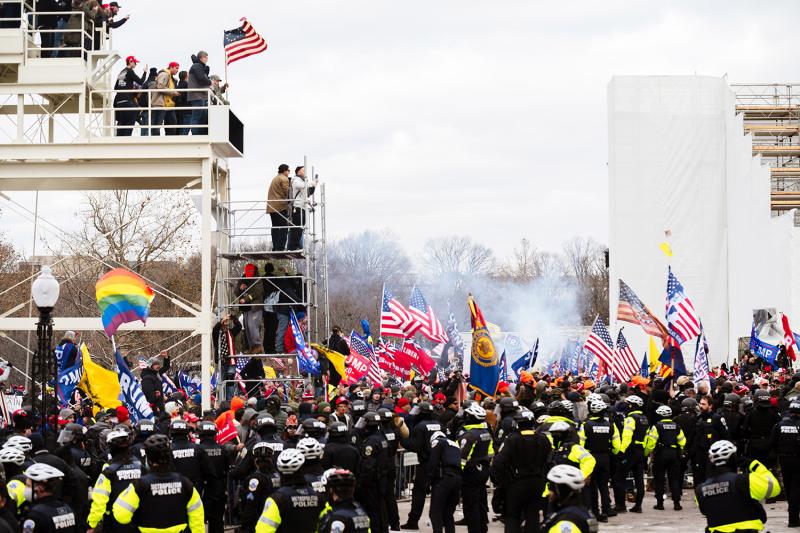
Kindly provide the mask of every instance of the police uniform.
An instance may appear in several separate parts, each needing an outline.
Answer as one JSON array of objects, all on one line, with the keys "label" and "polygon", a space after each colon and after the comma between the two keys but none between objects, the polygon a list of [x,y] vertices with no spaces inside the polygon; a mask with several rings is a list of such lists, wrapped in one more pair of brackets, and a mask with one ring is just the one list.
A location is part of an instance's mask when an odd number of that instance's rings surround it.
[{"label": "police uniform", "polygon": [[469,533],[485,533],[488,529],[488,503],[487,486],[491,461],[494,455],[493,437],[485,422],[466,424],[463,428],[463,432],[459,440],[461,451],[461,463],[463,468],[462,479],[462,504]]},{"label": "police uniform", "polygon": [[180,533],[187,529],[192,533],[205,533],[204,514],[203,504],[198,492],[189,479],[176,472],[150,472],[132,483],[122,492],[113,505],[113,514],[116,521],[122,524],[134,523],[139,529],[153,533]]},{"label": "police uniform", "polygon": [[728,435],[725,419],[715,413],[710,412],[699,414],[696,421],[693,443],[692,458],[692,472],[695,485],[699,484],[705,479],[708,460],[708,452],[711,445],[718,440],[727,439]]},{"label": "police uniform", "polygon": [[598,523],[594,516],[587,510],[579,505],[577,497],[574,501],[562,507],[547,517],[544,522],[541,530],[546,533],[596,533],[598,530]]},{"label": "police uniform", "polygon": [[401,436],[399,431],[393,424],[393,420],[391,419],[382,423],[382,431],[387,443],[387,456],[388,460],[387,477],[387,490],[385,490],[387,518],[391,530],[400,530],[400,521],[397,500],[395,496],[396,478],[396,462]]},{"label": "police uniform", "polygon": [[766,467],[757,461],[752,461],[746,474],[738,474],[730,468],[711,468],[707,479],[695,488],[696,499],[701,513],[707,517],[707,532],[761,531],[766,521],[766,514],[759,500],[773,498],[779,494],[780,490],[778,481]]},{"label": "police uniform", "polygon": [[[404,448],[417,454],[419,464],[426,464],[430,456],[430,439],[434,432],[443,430],[441,424],[436,420],[426,419],[417,421],[408,437],[402,441]],[[416,526],[422,514],[430,481],[427,477],[426,469],[416,468],[412,493],[412,502],[408,517],[407,524]]]},{"label": "police uniform", "polygon": [[239,493],[240,497],[239,501],[240,533],[254,533],[260,516],[265,504],[266,500],[276,489],[279,485],[279,477],[268,472],[263,472],[257,470],[243,480]]},{"label": "police uniform", "polygon": [[327,504],[320,515],[318,533],[370,533],[370,523],[369,518],[366,512],[359,504],[351,499],[342,499],[331,504]]},{"label": "police uniform", "polygon": [[13,510],[15,515],[18,519],[26,515],[30,507],[30,502],[26,495],[31,490],[26,485],[24,476],[20,474],[7,481],[7,488],[10,499],[14,502]]},{"label": "police uniform", "polygon": [[491,476],[494,483],[502,488],[505,494],[503,513],[506,531],[513,533],[523,530],[523,521],[525,525],[525,530],[535,530],[539,520],[539,513],[543,506],[543,500],[536,495],[542,494],[545,484],[544,478],[546,466],[552,451],[551,442],[544,433],[538,432],[531,428],[524,428],[508,437],[498,451],[492,463]]},{"label": "police uniform", "polygon": [[329,438],[329,441],[325,444],[322,462],[323,469],[327,469],[335,467],[349,470],[357,476],[360,460],[359,450],[355,446],[344,440],[340,441],[338,440],[334,441]]},{"label": "police uniform", "polygon": [[262,513],[255,528],[256,533],[314,533],[317,529],[318,519],[323,506],[320,496],[311,486],[303,482],[302,477],[298,478],[283,478],[284,485],[274,491],[267,499]]},{"label": "police uniform", "polygon": [[27,517],[22,524],[22,533],[78,533],[79,529],[74,512],[68,505],[57,499],[53,496],[47,496],[39,499],[33,504]]},{"label": "police uniform", "polygon": [[624,505],[624,484],[628,473],[632,471],[636,493],[635,505],[639,508],[642,504],[645,492],[644,479],[644,471],[646,467],[646,460],[644,450],[645,439],[649,426],[647,417],[639,410],[632,410],[624,420],[619,453],[624,454],[624,461],[618,475],[617,483],[622,486],[622,498],[615,496],[615,500],[618,506]]},{"label": "police uniform", "polygon": [[227,474],[230,464],[229,460],[221,446],[212,437],[202,439],[199,445],[206,459],[205,469],[207,475],[202,493],[202,498],[208,524],[208,533],[223,533],[224,527],[224,510],[225,512]]},{"label": "police uniform", "polygon": [[458,504],[462,483],[461,456],[461,450],[455,442],[442,436],[435,440],[431,446],[431,454],[428,461],[425,465],[420,464],[417,468],[424,468],[432,485],[429,515],[434,533],[451,532],[455,530],[453,515]]},{"label": "police uniform", "polygon": [[209,461],[204,449],[197,444],[190,442],[187,437],[186,440],[172,440],[171,447],[175,471],[189,479],[197,489],[199,493],[203,493],[206,480],[210,478]]},{"label": "police uniform", "polygon": [[[620,438],[615,425],[607,419],[601,416],[593,416],[584,422],[579,431],[580,443],[595,457],[596,463],[590,484],[592,510],[597,514],[602,510],[602,515],[608,515],[611,511],[609,489],[611,454],[618,453],[620,445]],[[598,494],[600,502],[598,504]]]},{"label": "police uniform", "polygon": [[670,493],[676,506],[680,505],[681,494],[680,463],[680,458],[682,451],[686,444],[685,436],[679,426],[670,417],[657,422],[648,430],[645,447],[646,453],[655,450],[653,462],[653,474],[656,500],[658,505],[663,505],[664,495],[665,475],[669,482]]},{"label": "police uniform", "polygon": [[112,506],[118,497],[132,482],[142,477],[144,468],[137,457],[120,462],[114,462],[104,465],[101,473],[98,477],[92,491],[92,501],[88,519],[89,528],[96,529],[99,523],[103,522],[103,530],[109,532],[135,532],[136,528],[131,524],[124,525],[117,522],[112,515]]},{"label": "police uniform", "polygon": [[388,457],[388,443],[377,426],[364,428],[365,434],[361,447],[361,460],[355,493],[357,499],[364,507],[370,518],[371,529],[373,533],[379,533],[388,531],[388,523],[385,502],[385,492],[387,488],[387,470],[389,466]]},{"label": "police uniform", "polygon": [[800,525],[800,416],[791,415],[783,418],[773,431],[772,442],[774,447],[777,452],[784,485],[788,501],[789,524],[793,526]]}]

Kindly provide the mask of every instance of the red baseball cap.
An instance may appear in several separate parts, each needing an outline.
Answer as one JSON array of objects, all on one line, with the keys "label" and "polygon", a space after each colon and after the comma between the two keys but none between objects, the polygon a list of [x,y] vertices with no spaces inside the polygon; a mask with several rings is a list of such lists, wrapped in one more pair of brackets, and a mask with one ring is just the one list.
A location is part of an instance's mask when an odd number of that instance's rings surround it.
[{"label": "red baseball cap", "polygon": [[180,64],[177,62],[174,61],[169,63],[168,68],[179,68]]},{"label": "red baseball cap", "polygon": [[139,63],[139,60],[135,58],[136,57],[131,55],[126,58],[126,64],[131,62],[132,61],[136,63]]}]

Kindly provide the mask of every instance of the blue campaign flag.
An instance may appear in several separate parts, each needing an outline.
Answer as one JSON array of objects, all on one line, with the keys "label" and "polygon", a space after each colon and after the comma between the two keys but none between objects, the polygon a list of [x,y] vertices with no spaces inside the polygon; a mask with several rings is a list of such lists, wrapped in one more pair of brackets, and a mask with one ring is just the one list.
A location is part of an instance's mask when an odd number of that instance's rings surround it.
[{"label": "blue campaign flag", "polygon": [[537,338],[533,347],[527,352],[514,361],[511,366],[512,369],[519,378],[522,371],[531,369],[535,364],[538,357],[538,353],[539,339]]},{"label": "blue campaign flag", "polygon": [[178,391],[178,388],[172,380],[165,374],[161,375],[162,381],[162,391],[165,396],[168,396]]},{"label": "blue campaign flag", "polygon": [[82,378],[84,373],[83,360],[82,352],[78,350],[74,365],[68,368],[60,369],[58,373],[58,384],[57,391],[60,408],[66,407],[72,397],[75,390]]},{"label": "blue campaign flag", "polygon": [[775,365],[775,360],[778,353],[778,346],[772,345],[757,338],[755,328],[755,323],[751,330],[750,349],[753,354],[763,359],[771,365]]},{"label": "blue campaign flag", "polygon": [[642,362],[639,374],[643,377],[648,377],[650,373],[649,366],[649,359],[648,354],[649,353],[645,352]]},{"label": "blue campaign flag", "polygon": [[293,309],[291,310],[290,321],[291,330],[295,341],[299,371],[302,373],[317,375],[320,373],[320,364],[313,356],[306,345],[302,332]]},{"label": "blue campaign flag", "polygon": [[508,373],[506,355],[505,350],[501,355],[499,364],[500,368],[499,380],[502,381],[508,382]]},{"label": "blue campaign flag", "polygon": [[117,372],[120,385],[120,401],[125,405],[129,412],[132,424],[144,419],[153,419],[154,417],[152,410],[141,389],[139,382],[131,372],[118,350],[115,354]]},{"label": "blue campaign flag", "polygon": [[177,375],[178,383],[179,388],[184,390],[190,396],[194,394],[197,390],[197,386],[191,380],[191,379],[187,373],[183,371],[178,371]]}]

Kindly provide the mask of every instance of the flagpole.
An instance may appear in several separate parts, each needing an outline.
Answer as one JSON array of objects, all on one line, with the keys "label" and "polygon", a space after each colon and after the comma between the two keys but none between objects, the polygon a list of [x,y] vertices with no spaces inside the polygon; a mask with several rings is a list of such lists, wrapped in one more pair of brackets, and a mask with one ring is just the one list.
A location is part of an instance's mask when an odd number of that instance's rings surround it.
[{"label": "flagpole", "polygon": [[385,282],[384,280],[381,296],[379,302],[379,311],[378,315],[379,319],[379,339],[382,338],[382,313],[383,303],[385,295]]}]

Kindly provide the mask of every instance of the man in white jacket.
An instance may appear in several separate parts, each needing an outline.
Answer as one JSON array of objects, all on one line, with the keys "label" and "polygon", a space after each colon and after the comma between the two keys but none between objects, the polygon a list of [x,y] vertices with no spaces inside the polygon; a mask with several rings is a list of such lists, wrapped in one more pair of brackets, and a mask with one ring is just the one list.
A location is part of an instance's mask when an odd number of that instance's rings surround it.
[{"label": "man in white jacket", "polygon": [[305,167],[300,166],[295,169],[295,175],[291,180],[290,213],[292,226],[289,230],[287,250],[300,250],[303,246],[303,230],[305,223],[305,219],[306,209],[312,204],[311,200],[318,182],[316,177],[309,183],[305,175]]}]

